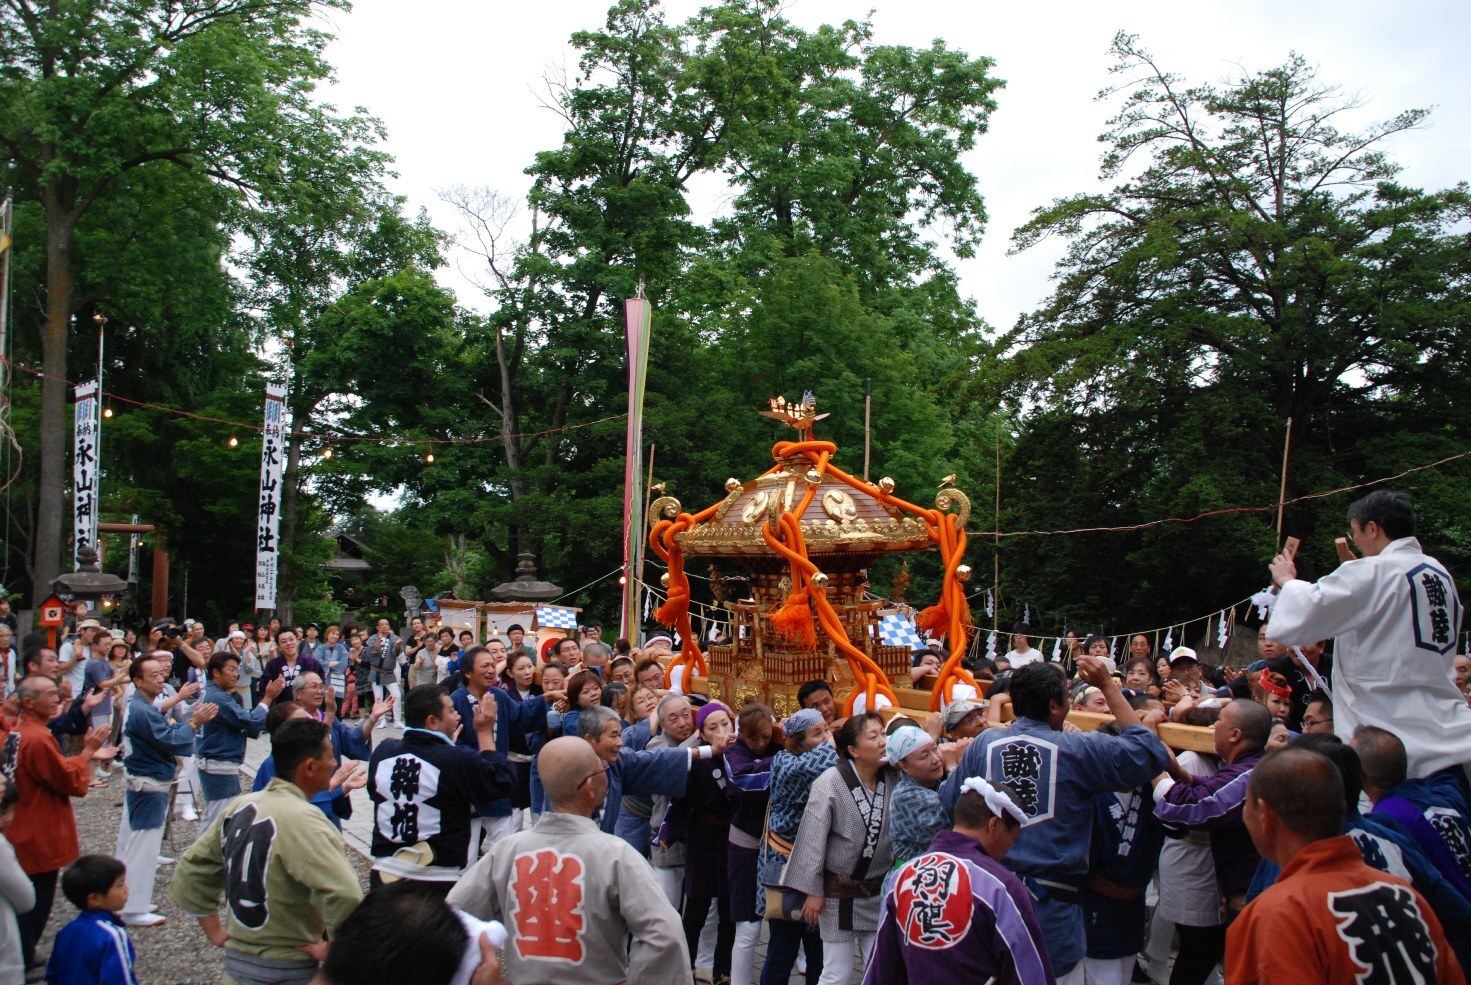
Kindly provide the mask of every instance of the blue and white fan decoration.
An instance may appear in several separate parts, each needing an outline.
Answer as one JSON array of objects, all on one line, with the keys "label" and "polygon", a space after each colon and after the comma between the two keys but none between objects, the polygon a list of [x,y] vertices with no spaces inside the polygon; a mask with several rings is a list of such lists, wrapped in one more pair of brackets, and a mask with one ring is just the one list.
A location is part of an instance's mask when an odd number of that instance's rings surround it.
[{"label": "blue and white fan decoration", "polygon": [[881,614],[878,627],[880,638],[885,645],[907,647],[912,650],[925,650],[926,644],[917,629],[911,616],[901,612],[895,611]]},{"label": "blue and white fan decoration", "polygon": [[541,628],[575,630],[578,624],[577,610],[567,607],[544,605],[538,605],[536,609],[537,622]]}]

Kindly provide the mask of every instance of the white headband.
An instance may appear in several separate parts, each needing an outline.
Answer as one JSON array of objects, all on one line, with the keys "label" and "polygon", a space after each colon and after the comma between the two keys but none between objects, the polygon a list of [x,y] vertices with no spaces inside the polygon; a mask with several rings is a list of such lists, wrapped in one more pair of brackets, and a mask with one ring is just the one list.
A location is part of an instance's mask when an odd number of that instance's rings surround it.
[{"label": "white headband", "polygon": [[961,794],[972,790],[981,796],[992,813],[999,817],[1004,812],[1011,815],[1019,824],[1025,824],[1029,818],[1006,793],[993,786],[982,777],[977,776],[966,779],[961,786]]}]

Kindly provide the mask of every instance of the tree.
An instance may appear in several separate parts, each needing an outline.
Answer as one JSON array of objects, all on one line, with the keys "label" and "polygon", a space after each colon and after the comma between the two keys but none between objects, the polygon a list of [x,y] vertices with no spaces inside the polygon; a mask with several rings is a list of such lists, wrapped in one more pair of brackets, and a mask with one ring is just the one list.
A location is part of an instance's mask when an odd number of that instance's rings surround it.
[{"label": "tree", "polygon": [[70,321],[76,310],[74,246],[79,223],[134,173],[169,166],[197,171],[230,192],[235,220],[252,210],[331,191],[346,176],[360,176],[381,166],[381,157],[359,150],[376,137],[376,125],[359,117],[341,117],[310,99],[313,86],[330,74],[321,54],[329,38],[308,22],[319,9],[345,8],[345,0],[113,0],[81,5],[16,0],[0,9],[0,59],[8,68],[0,80],[0,145],[7,163],[37,194],[45,212],[45,321],[41,336],[42,359],[48,374],[43,386],[34,591],[44,594],[60,566],[65,454],[65,381]]},{"label": "tree", "polygon": [[[1417,413],[1408,394],[1464,360],[1471,250],[1458,227],[1471,213],[1467,186],[1428,193],[1399,185],[1384,142],[1424,121],[1426,110],[1410,110],[1355,133],[1339,129],[1338,121],[1358,106],[1323,82],[1302,56],[1224,85],[1189,85],[1163,69],[1132,35],[1120,34],[1113,45],[1120,82],[1099,97],[1122,102],[1106,133],[1102,172],[1111,189],[1064,198],[1038,210],[1014,236],[1017,251],[1055,235],[1071,241],[1048,302],[1001,338],[973,392],[999,386],[1009,399],[1036,408],[1017,447],[1024,468],[1065,483],[1072,495],[1043,509],[1046,482],[1015,504],[1027,527],[1095,527],[1190,515],[1224,505],[1275,502],[1285,421],[1293,421],[1289,495],[1355,482],[1394,470],[1381,454],[1385,440],[1432,456],[1456,446],[1440,423]],[[1201,606],[1199,585],[1212,584],[1212,601],[1243,597],[1259,585],[1276,537],[1266,524],[1214,521],[1117,535],[1096,559],[1110,566],[1110,586],[1096,586],[1100,605],[1131,616]],[[1286,532],[1299,534],[1321,562],[1328,563],[1343,501],[1292,507]],[[1056,567],[1030,564],[1028,587],[1041,596],[1074,582]],[[1464,422],[1467,403],[1447,396],[1446,409]]]}]

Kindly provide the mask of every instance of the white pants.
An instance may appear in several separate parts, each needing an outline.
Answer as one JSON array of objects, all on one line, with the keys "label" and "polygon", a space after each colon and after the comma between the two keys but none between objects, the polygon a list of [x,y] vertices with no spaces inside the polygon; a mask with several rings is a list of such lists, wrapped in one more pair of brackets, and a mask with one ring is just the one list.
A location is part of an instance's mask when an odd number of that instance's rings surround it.
[{"label": "white pants", "polygon": [[205,800],[198,829],[201,833],[232,803],[235,797],[216,800]]},{"label": "white pants", "polygon": [[192,756],[182,757],[180,761],[181,765],[177,775],[177,785],[176,798],[173,806],[178,807],[181,802],[192,802],[198,785],[194,778],[197,773],[196,757]]},{"label": "white pants", "polygon": [[[516,832],[514,815],[505,817],[472,817],[470,825],[470,837],[467,861],[467,865],[473,865],[479,858],[483,850],[488,850],[495,842]],[[481,839],[483,833],[484,839],[483,846]]]},{"label": "white pants", "polygon": [[400,726],[404,725],[404,715],[401,684],[396,680],[386,685],[380,684],[372,684],[372,690],[376,702],[384,699],[386,689],[386,694],[393,697],[394,701],[392,712],[394,723]]},{"label": "white pants", "polygon": [[1103,959],[1099,958],[1085,958],[1082,964],[1085,974],[1085,985],[1130,985],[1136,961],[1135,955],[1122,958]]},{"label": "white pants", "polygon": [[718,901],[712,900],[708,909],[706,919],[697,942],[697,952],[694,956],[694,968],[713,969],[715,947],[718,930]]},{"label": "white pants", "polygon": [[126,882],[129,892],[127,909],[123,911],[124,916],[149,914],[164,831],[163,827],[139,830],[132,829],[128,822],[128,813],[125,805],[122,815],[115,855],[126,867]]},{"label": "white pants", "polygon": [[756,951],[765,921],[752,921],[750,922],[737,922],[734,948],[732,953],[731,976],[731,985],[750,985],[755,964]]},{"label": "white pants", "polygon": [[1146,971],[1151,980],[1157,983],[1165,983],[1169,981],[1171,966],[1171,957],[1174,941],[1174,924],[1156,908],[1153,915],[1144,952]]},{"label": "white pants", "polygon": [[653,870],[656,880],[669,903],[677,912],[681,911],[681,907],[683,891],[682,887],[684,871],[684,867],[662,867],[654,866]]},{"label": "white pants", "polygon": [[1086,985],[1086,959],[1078,962],[1066,975],[1061,975],[1056,977],[1056,981],[1057,985]]},{"label": "white pants", "polygon": [[[866,966],[875,941],[875,933],[864,933],[854,932],[852,940],[837,942],[823,941],[823,968],[818,985],[850,985],[856,967]],[[861,964],[855,964],[855,943],[861,960]]]}]

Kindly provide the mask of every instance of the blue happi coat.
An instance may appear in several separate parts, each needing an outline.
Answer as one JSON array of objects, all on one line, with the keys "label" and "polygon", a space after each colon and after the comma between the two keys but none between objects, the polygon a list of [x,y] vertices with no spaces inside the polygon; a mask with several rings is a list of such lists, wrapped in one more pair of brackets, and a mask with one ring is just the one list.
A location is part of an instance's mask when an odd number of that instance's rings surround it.
[{"label": "blue happi coat", "polygon": [[1094,819],[1094,798],[1100,794],[1142,786],[1164,769],[1168,752],[1156,735],[1138,724],[1125,725],[1117,737],[1100,732],[1070,733],[1054,730],[1047,722],[1020,717],[1007,729],[990,729],[976,737],[958,766],[941,787],[941,800],[947,811],[952,811],[966,777],[982,776],[992,783],[1005,782],[1015,791],[1028,818],[1004,863],[1021,876],[1037,899],[1037,914],[1043,928],[1052,967],[1059,974],[1067,974],[1085,955],[1085,936],[1078,891],[1089,870],[1090,842]]},{"label": "blue happi coat", "polygon": [[[525,736],[547,727],[547,703],[541,695],[517,701],[501,688],[489,687],[485,694],[497,702],[495,732],[496,750],[504,755],[511,751],[511,735]],[[452,692],[451,699],[462,720],[462,727],[457,743],[472,749],[479,749],[478,738],[473,726],[473,718],[480,701],[464,685]],[[507,796],[495,799],[479,806],[475,817],[509,817],[512,811],[512,803],[508,792]]]}]

